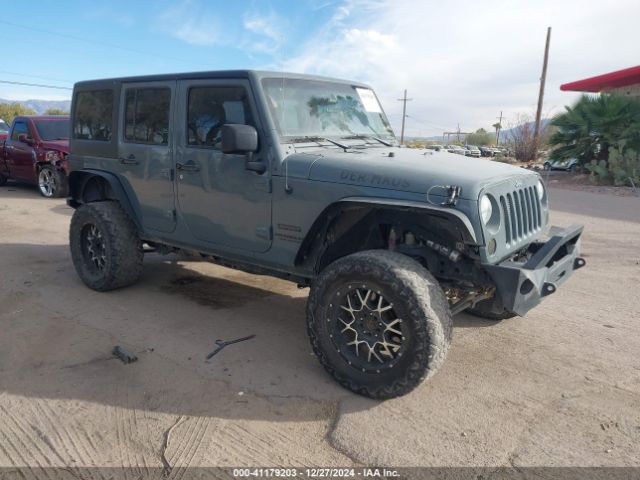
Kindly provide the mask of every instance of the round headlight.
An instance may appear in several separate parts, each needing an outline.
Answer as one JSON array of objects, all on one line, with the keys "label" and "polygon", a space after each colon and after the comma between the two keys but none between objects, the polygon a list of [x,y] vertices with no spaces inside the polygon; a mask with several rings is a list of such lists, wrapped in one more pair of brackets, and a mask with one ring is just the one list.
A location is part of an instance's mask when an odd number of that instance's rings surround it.
[{"label": "round headlight", "polygon": [[480,200],[480,213],[481,219],[484,225],[488,225],[487,224],[491,218],[493,209],[491,201],[487,195],[483,195]]},{"label": "round headlight", "polygon": [[544,186],[541,180],[539,180],[536,186],[538,196],[539,200],[542,200],[544,196],[545,191]]}]

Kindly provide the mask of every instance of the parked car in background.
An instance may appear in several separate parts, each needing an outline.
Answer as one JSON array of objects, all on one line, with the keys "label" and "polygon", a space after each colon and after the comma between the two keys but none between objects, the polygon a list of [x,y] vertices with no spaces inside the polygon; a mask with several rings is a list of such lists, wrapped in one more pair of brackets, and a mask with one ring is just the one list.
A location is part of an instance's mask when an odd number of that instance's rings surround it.
[{"label": "parked car in background", "polygon": [[10,129],[7,137],[0,146],[0,185],[5,184],[8,179],[12,179],[37,185],[41,194],[46,197],[65,197],[67,192],[67,185],[68,163],[66,158],[69,152],[69,139],[70,125],[68,116],[21,116],[15,118]]},{"label": "parked car in background", "polygon": [[466,145],[465,148],[466,152],[466,156],[469,156],[478,158],[481,156],[481,152],[479,148],[477,146],[471,145]]},{"label": "parked car in background", "polygon": [[576,171],[579,165],[578,160],[574,158],[570,159],[560,160],[551,161],[553,160],[546,160],[543,165],[544,170],[560,170],[572,172]]},{"label": "parked car in background", "polygon": [[460,155],[466,156],[467,150],[462,147],[453,145],[455,146],[450,146],[453,148],[448,148],[447,150],[448,152]]},{"label": "parked car in background", "polygon": [[495,155],[496,151],[494,148],[485,146],[480,146],[479,149],[482,157],[492,157]]},{"label": "parked car in background", "polygon": [[429,145],[425,148],[432,150],[439,151],[447,151],[446,147],[442,145]]},{"label": "parked car in background", "polygon": [[4,120],[0,119],[0,141],[4,140],[7,138],[10,127],[9,126]]}]

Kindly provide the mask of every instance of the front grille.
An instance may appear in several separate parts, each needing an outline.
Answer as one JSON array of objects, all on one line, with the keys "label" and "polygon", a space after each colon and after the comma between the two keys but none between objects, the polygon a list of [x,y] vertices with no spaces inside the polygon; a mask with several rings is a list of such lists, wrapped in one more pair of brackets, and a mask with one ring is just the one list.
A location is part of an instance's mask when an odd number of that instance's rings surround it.
[{"label": "front grille", "polygon": [[542,227],[542,217],[541,206],[535,186],[531,186],[515,190],[509,193],[500,196],[500,201],[505,229],[507,246],[511,246],[524,240],[538,232]]}]

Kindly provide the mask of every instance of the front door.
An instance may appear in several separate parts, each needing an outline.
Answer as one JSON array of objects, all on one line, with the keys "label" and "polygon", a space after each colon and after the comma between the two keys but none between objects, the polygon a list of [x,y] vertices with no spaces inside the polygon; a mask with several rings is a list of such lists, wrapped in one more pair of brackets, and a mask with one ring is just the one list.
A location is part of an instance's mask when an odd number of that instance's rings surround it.
[{"label": "front door", "polygon": [[19,140],[19,137],[24,136],[28,139],[34,139],[27,122],[28,121],[20,120],[15,121],[11,132],[11,136],[6,140],[7,162],[10,172],[12,178],[25,181],[32,183],[36,180],[34,166],[36,162],[35,156],[35,152],[32,146],[25,142]]},{"label": "front door", "polygon": [[173,173],[172,136],[170,132],[170,126],[174,111],[176,82],[172,81],[133,83],[124,84],[122,89],[120,114],[119,163],[117,169],[130,185],[132,191],[136,193],[142,216],[142,223],[145,229],[171,233],[175,228],[175,207]]},{"label": "front door", "polygon": [[[271,188],[269,168],[263,175],[245,169],[246,155],[223,153],[221,149],[221,128],[223,124],[245,124],[254,126],[261,131],[249,83],[245,80],[187,80],[179,82],[180,123],[176,127],[178,149],[176,157],[176,180],[179,210],[193,236],[208,243],[246,251],[263,252],[269,249],[271,244]],[[255,160],[266,160],[264,143],[259,141],[261,150],[254,154]]]}]

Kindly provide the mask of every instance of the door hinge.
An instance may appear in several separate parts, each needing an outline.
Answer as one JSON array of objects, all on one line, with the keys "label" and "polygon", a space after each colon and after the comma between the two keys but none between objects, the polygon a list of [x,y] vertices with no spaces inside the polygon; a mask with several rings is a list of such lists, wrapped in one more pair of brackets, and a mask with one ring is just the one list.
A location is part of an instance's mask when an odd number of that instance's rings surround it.
[{"label": "door hinge", "polygon": [[272,240],[272,227],[270,226],[265,226],[261,227],[257,227],[256,230],[256,236],[268,240]]}]

